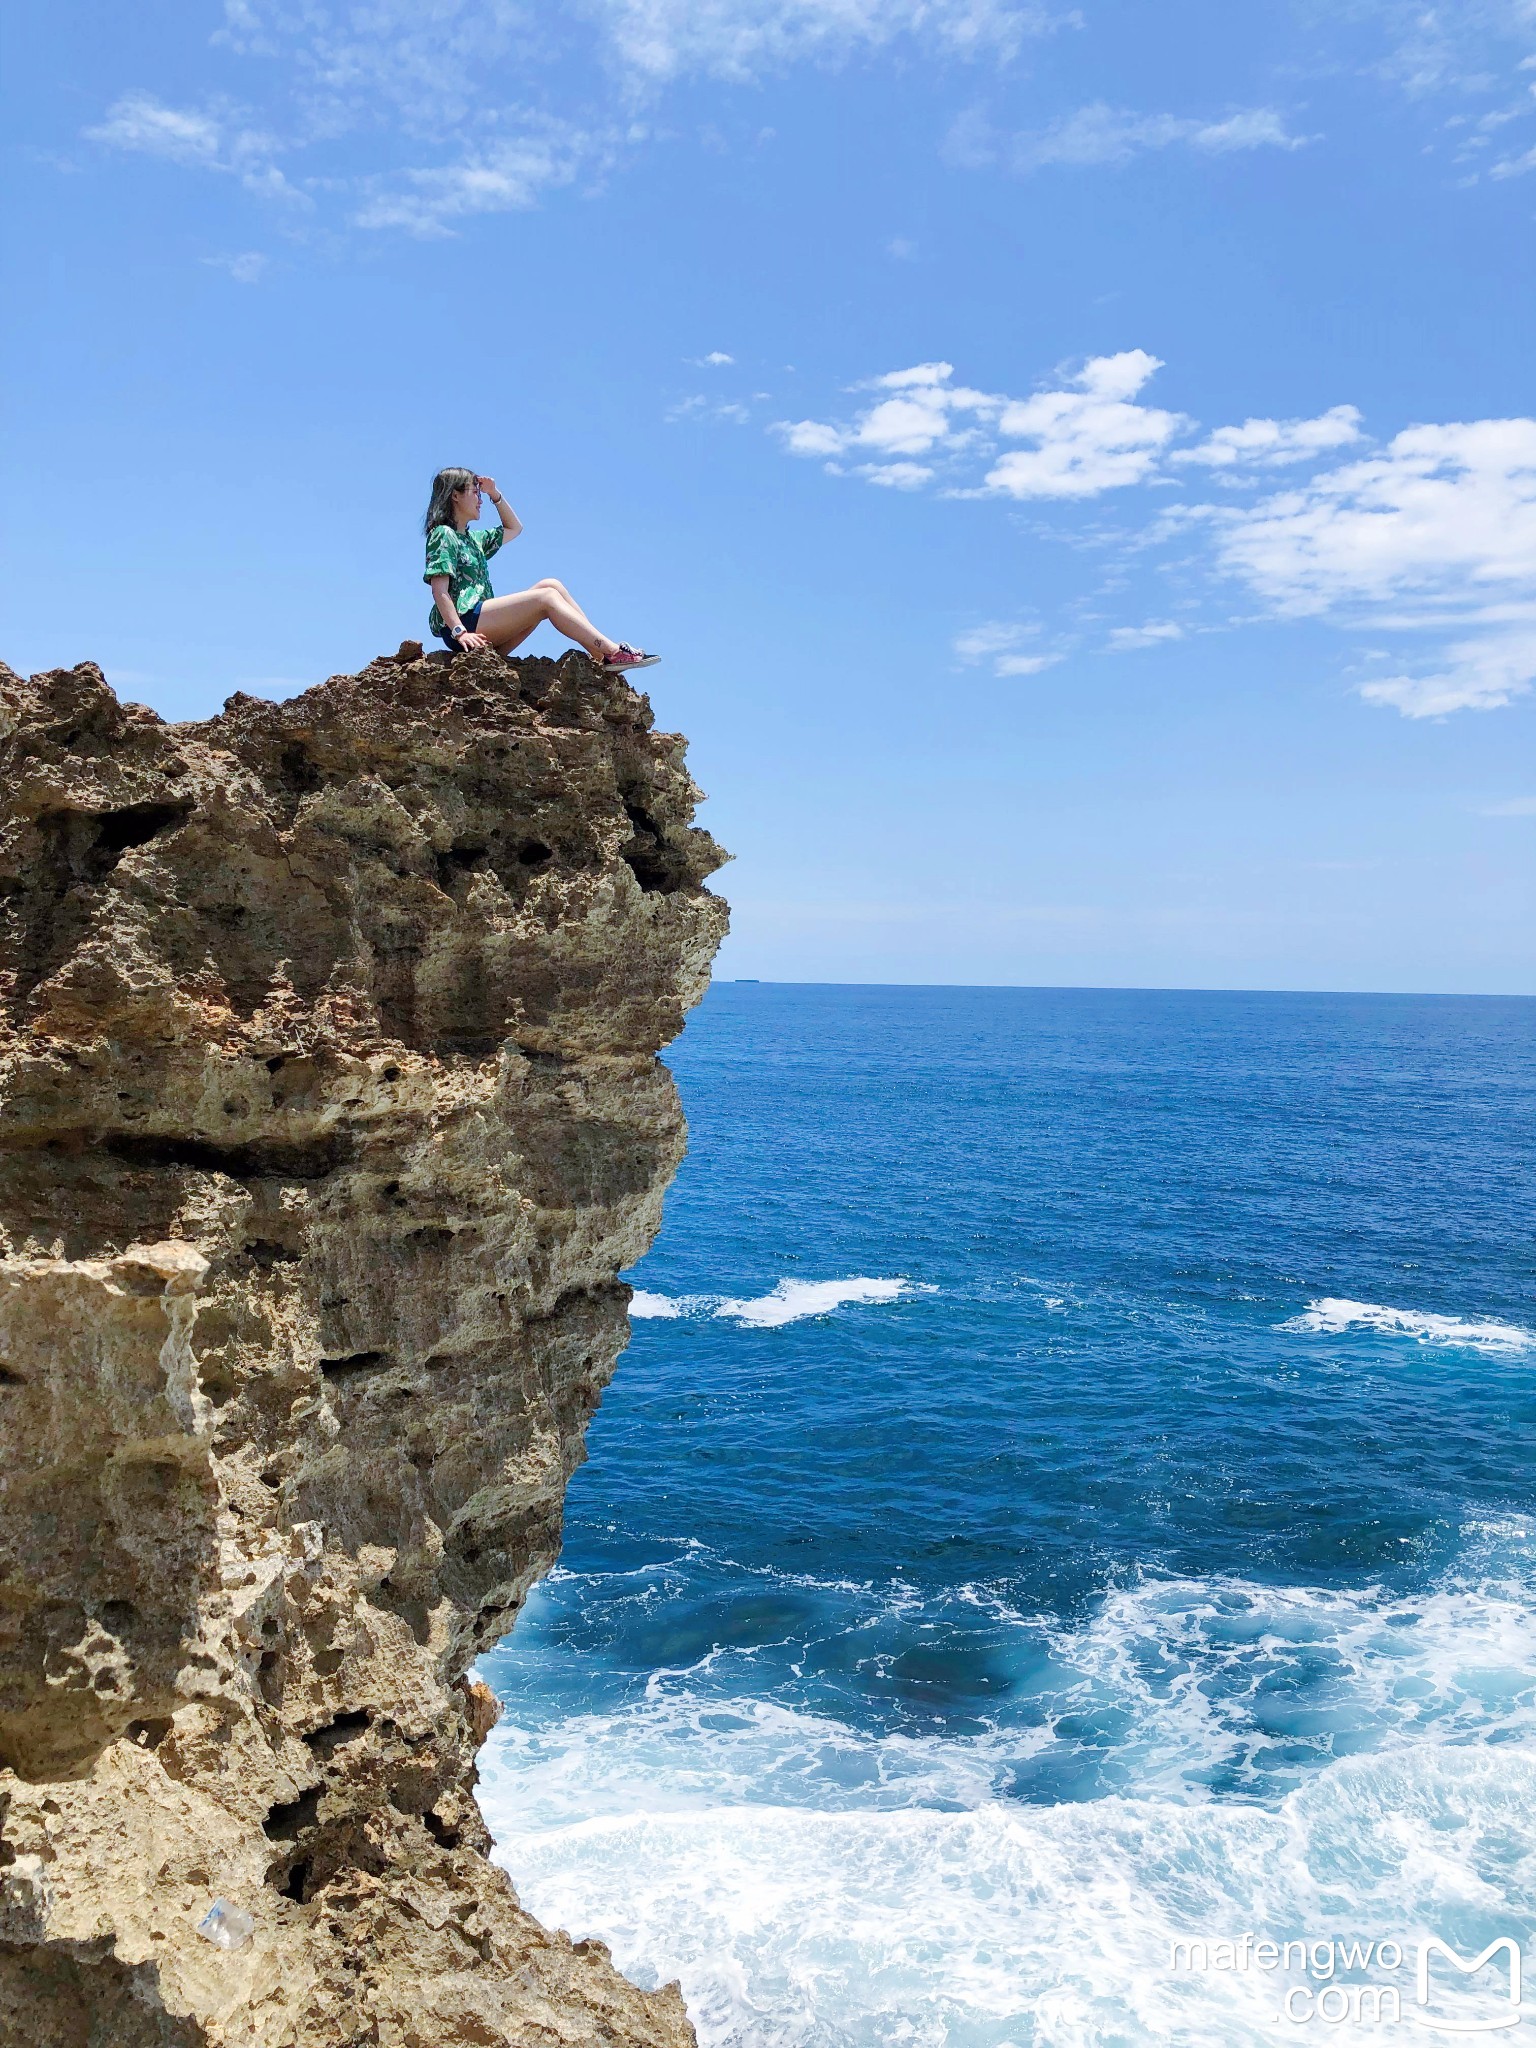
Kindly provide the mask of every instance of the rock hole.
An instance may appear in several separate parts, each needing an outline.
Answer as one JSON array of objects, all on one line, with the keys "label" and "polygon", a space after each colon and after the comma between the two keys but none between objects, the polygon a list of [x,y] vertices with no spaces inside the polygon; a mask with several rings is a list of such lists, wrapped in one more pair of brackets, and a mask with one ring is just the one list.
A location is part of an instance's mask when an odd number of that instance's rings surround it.
[{"label": "rock hole", "polygon": [[313,1753],[324,1759],[330,1758],[336,1750],[359,1738],[369,1727],[372,1717],[369,1709],[341,1713],[330,1723],[305,1735],[303,1740]]},{"label": "rock hole", "polygon": [[305,1903],[306,1888],[311,1872],[311,1863],[307,1860],[300,1860],[292,1865],[281,1883],[275,1885],[280,1894],[300,1904]]},{"label": "rock hole", "polygon": [[521,842],[516,850],[519,863],[528,867],[538,866],[548,861],[552,856],[552,848],[534,837]]},{"label": "rock hole", "polygon": [[129,806],[104,814],[98,823],[96,843],[100,852],[113,856],[112,865],[127,850],[145,843],[182,823],[193,807],[189,800],[175,802],[147,803]]},{"label": "rock hole", "polygon": [[301,795],[312,792],[322,786],[323,776],[301,743],[294,741],[283,748],[280,760],[280,772],[282,780],[290,792]]},{"label": "rock hole", "polygon": [[302,1830],[315,1824],[322,1789],[317,1786],[306,1791],[291,1801],[274,1804],[263,1823],[264,1832],[270,1840],[294,1841]]},{"label": "rock hole", "polygon": [[268,1270],[277,1265],[297,1262],[300,1256],[298,1252],[276,1241],[259,1239],[248,1242],[246,1249],[247,1254],[255,1265],[262,1270]]},{"label": "rock hole", "polygon": [[104,1139],[104,1150],[130,1165],[151,1168],[181,1167],[197,1171],[222,1173],[236,1180],[270,1177],[282,1179],[307,1180],[324,1178],[342,1162],[344,1150],[336,1140],[304,1144],[273,1143],[223,1146],[194,1140],[115,1134]]},{"label": "rock hole", "polygon": [[461,1837],[459,1831],[446,1824],[435,1810],[428,1810],[422,1817],[428,1831],[439,1846],[446,1850],[454,1850],[460,1845]]},{"label": "rock hole", "polygon": [[368,1371],[391,1366],[394,1362],[386,1352],[379,1350],[365,1350],[347,1356],[321,1359],[320,1368],[323,1376],[329,1381],[341,1381]]}]

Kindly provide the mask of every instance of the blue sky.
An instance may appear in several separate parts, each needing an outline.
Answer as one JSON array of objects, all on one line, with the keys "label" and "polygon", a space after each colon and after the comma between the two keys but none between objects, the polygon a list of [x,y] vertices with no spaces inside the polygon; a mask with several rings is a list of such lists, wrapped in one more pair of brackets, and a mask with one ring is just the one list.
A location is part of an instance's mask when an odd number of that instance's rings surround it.
[{"label": "blue sky", "polygon": [[146,11],[65,0],[6,20],[8,577],[0,654],[21,670],[95,658],[120,690],[174,716],[207,712],[236,687],[282,696],[425,630],[419,522],[431,470],[464,461],[493,472],[527,525],[496,585],[563,576],[605,629],[663,650],[650,682],[660,721],[688,732],[737,919],[721,972],[793,979],[1531,991],[1536,831],[1536,451],[1531,224],[1536,205],[1536,6],[1529,1],[1085,0],[1081,8],[994,0],[357,0],[166,0]]}]

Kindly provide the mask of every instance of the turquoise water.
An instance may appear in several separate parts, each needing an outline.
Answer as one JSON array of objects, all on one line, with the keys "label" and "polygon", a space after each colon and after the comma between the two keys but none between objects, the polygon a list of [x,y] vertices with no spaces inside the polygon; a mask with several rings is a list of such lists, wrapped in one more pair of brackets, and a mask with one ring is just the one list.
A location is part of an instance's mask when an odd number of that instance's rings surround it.
[{"label": "turquoise water", "polygon": [[657,1248],[636,1272],[635,1332],[569,1493],[565,1558],[485,1671],[506,1702],[481,1791],[505,1864],[540,1917],[603,1939],[642,1982],[679,1976],[705,2044],[1128,2044],[1283,2039],[1273,1980],[1169,1974],[1169,1941],[1186,1935],[1486,1940],[1528,1928],[1536,1903],[1536,1311],[1532,1283],[1536,1004],[1514,1000],[721,984],[671,1052],[693,1133]]}]

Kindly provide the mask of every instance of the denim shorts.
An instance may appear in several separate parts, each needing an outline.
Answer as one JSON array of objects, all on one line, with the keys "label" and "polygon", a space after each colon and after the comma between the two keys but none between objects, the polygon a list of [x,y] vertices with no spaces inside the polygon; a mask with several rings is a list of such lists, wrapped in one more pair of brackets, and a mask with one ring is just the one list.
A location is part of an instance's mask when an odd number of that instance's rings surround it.
[{"label": "denim shorts", "polygon": [[[470,632],[477,631],[479,618],[482,606],[478,604],[472,610],[459,613],[461,624]],[[445,626],[437,630],[437,636],[449,649],[456,649],[457,643]]]}]

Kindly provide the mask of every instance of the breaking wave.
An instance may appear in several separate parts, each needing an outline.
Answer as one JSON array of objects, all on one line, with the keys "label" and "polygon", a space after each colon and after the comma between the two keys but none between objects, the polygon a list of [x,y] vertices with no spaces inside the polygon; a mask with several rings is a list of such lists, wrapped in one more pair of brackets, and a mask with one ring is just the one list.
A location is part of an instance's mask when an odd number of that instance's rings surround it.
[{"label": "breaking wave", "polygon": [[1338,1298],[1322,1298],[1309,1303],[1306,1310],[1278,1326],[1283,1332],[1341,1334],[1356,1328],[1409,1337],[1423,1344],[1507,1353],[1536,1347],[1536,1333],[1512,1324],[1491,1320],[1477,1321]]},{"label": "breaking wave", "polygon": [[729,1319],[744,1327],[769,1328],[828,1314],[845,1305],[891,1302],[905,1295],[935,1292],[934,1288],[900,1277],[891,1278],[855,1276],[844,1279],[812,1282],[793,1279],[782,1279],[769,1293],[752,1299],[712,1295],[669,1296],[637,1289],[629,1306],[632,1319],[671,1319],[700,1316]]}]

